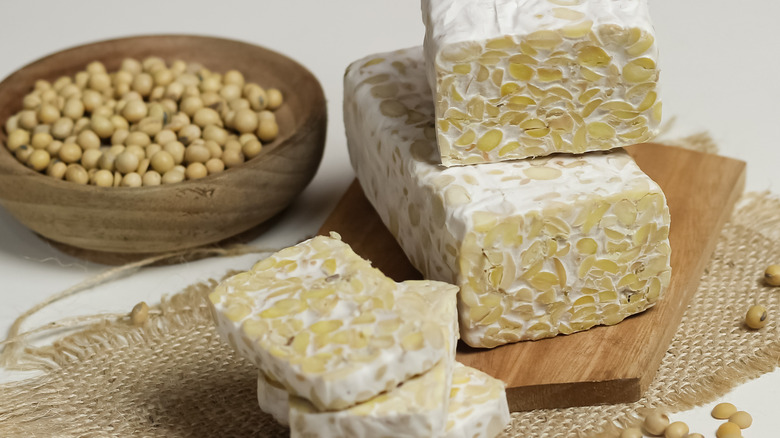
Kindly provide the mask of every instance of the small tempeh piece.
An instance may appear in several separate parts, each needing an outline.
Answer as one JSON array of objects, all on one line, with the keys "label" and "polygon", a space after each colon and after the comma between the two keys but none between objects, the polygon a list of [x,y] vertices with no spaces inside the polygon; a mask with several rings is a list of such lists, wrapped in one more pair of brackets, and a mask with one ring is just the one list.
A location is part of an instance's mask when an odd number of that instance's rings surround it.
[{"label": "small tempeh piece", "polygon": [[338,411],[319,411],[307,401],[297,397],[290,397],[289,419],[292,438],[317,436],[323,438],[351,438],[397,436],[425,438],[440,436],[446,425],[450,391],[452,380],[453,357],[445,359],[424,374],[411,378],[394,389],[350,408]]},{"label": "small tempeh piece", "polygon": [[[312,436],[325,437],[407,436],[424,438],[439,436],[445,427],[453,372],[455,352],[458,338],[457,309],[450,297],[440,294],[445,299],[433,304],[442,306],[441,311],[431,313],[432,320],[441,327],[446,327],[445,341],[442,347],[446,355],[432,369],[401,384],[397,387],[362,403],[343,410],[325,411],[318,409],[306,400],[299,397],[289,397],[289,418],[279,412],[278,403],[287,400],[286,395],[279,392],[280,385],[261,373],[258,379],[258,392],[263,385],[269,392],[261,403],[261,409],[272,414],[279,421],[286,420],[291,428],[291,438]],[[435,294],[436,290],[430,291],[429,281],[406,281],[398,285],[410,291],[428,291]],[[273,399],[277,406],[268,406]]]},{"label": "small tempeh piece", "polygon": [[[262,410],[271,414],[281,424],[287,426],[292,417],[291,436],[352,437],[377,436],[408,436],[454,438],[491,438],[497,436],[510,420],[504,383],[480,371],[455,362],[448,391],[443,383],[446,365],[441,363],[428,372],[404,383],[392,391],[343,411],[319,412],[309,403],[299,398],[290,398],[281,386],[260,372],[258,378],[258,396]],[[442,390],[448,399],[448,408],[442,402]],[[446,426],[442,421],[446,414]]]},{"label": "small tempeh piece", "polygon": [[439,151],[443,165],[470,164],[548,155],[557,152],[580,153],[614,148],[647,141],[657,133],[662,110],[658,92],[658,52],[646,0],[422,0],[423,20],[426,26],[425,45],[428,81],[434,94]]},{"label": "small tempeh piece", "polygon": [[414,377],[388,392],[349,408],[337,411],[321,411],[305,400],[298,397],[291,397],[279,384],[260,372],[258,378],[258,399],[261,410],[272,415],[276,421],[285,426],[291,426],[291,437],[306,436],[330,437],[403,436],[435,437],[440,435],[445,428],[447,417],[447,403],[452,379],[447,380],[447,359],[424,374]]},{"label": "small tempeh piece", "polygon": [[282,384],[269,377],[261,371],[258,372],[257,393],[258,405],[262,411],[269,414],[280,424],[284,426],[289,426],[289,394]]},{"label": "small tempeh piece", "polygon": [[453,377],[447,425],[443,438],[492,438],[498,435],[511,420],[506,395],[504,383],[478,370],[456,362]]},{"label": "small tempeh piece", "polygon": [[442,325],[435,314],[454,315],[456,286],[434,281],[397,284],[355,253],[334,232],[331,237],[319,236],[283,250],[258,263],[249,271],[238,274],[222,282],[209,296],[219,331],[232,346],[274,380],[280,383],[292,394],[306,399],[321,410],[344,409],[394,387],[411,377],[429,370],[446,356],[447,335],[452,331],[452,323]]},{"label": "small tempeh piece", "polygon": [[344,117],[351,161],[365,194],[415,267],[426,277],[460,285],[459,310],[461,337],[473,347],[492,347],[511,342],[572,333],[601,324],[614,324],[655,304],[670,281],[669,213],[663,192],[624,151],[598,152],[579,156],[563,155],[526,160],[444,168],[438,165],[430,93],[424,74],[421,47],[365,57],[348,67],[345,78]]}]

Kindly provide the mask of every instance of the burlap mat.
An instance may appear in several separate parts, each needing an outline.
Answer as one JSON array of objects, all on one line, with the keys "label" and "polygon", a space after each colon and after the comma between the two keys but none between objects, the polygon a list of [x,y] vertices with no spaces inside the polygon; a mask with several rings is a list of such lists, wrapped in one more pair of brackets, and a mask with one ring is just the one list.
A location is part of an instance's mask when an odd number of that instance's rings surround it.
[{"label": "burlap mat", "polygon": [[[258,410],[256,399],[256,372],[253,366],[233,353],[217,335],[205,303],[205,296],[215,282],[198,284],[162,302],[144,327],[134,327],[123,318],[105,321],[47,347],[26,349],[18,364],[43,370],[43,375],[29,380],[0,386],[0,437],[100,436],[201,437],[287,436],[288,432]],[[504,436],[541,437],[617,436],[617,429],[636,422],[646,408],[660,407],[677,412],[712,400],[740,383],[774,369],[780,362],[780,325],[773,319],[762,331],[748,331],[743,325],[744,313],[751,303],[763,303],[774,316],[780,314],[780,293],[760,282],[765,266],[780,260],[780,203],[765,194],[747,196],[724,229],[708,267],[650,389],[640,401],[631,404],[534,411],[514,414]]]}]

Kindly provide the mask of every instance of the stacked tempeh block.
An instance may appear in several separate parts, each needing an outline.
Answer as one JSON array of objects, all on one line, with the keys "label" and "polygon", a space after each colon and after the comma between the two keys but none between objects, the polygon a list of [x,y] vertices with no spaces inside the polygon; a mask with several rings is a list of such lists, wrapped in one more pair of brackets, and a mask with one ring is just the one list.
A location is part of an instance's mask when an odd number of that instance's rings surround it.
[{"label": "stacked tempeh block", "polygon": [[[458,333],[456,302],[457,287],[437,281],[410,281],[395,283],[354,253],[336,234],[330,237],[319,236],[281,251],[258,263],[249,271],[238,274],[224,281],[209,295],[219,332],[244,356],[258,367],[258,404],[282,424],[289,424],[292,436],[348,437],[389,436],[438,437],[454,436],[447,431],[453,426],[473,432],[473,436],[496,436],[510,420],[503,383],[480,372],[455,363],[454,359]],[[472,394],[475,409],[462,409]],[[493,417],[481,416],[487,408]]]},{"label": "stacked tempeh block", "polygon": [[541,156],[556,152],[578,153],[609,149],[648,140],[656,133],[661,116],[661,104],[656,90],[658,73],[654,33],[645,0],[471,0],[423,0],[424,21],[427,28],[425,43],[428,82],[433,90],[441,160],[445,165],[474,163]]},{"label": "stacked tempeh block", "polygon": [[669,211],[662,191],[623,150],[601,151],[649,139],[657,130],[661,108],[656,89],[658,74],[653,32],[645,0],[424,0],[422,6],[426,30],[425,53],[421,47],[370,56],[351,64],[345,76],[344,114],[351,160],[364,192],[414,265],[426,278],[454,283],[460,287],[458,304],[461,336],[470,346],[485,347],[576,332],[601,324],[614,324],[655,304],[670,281]]}]

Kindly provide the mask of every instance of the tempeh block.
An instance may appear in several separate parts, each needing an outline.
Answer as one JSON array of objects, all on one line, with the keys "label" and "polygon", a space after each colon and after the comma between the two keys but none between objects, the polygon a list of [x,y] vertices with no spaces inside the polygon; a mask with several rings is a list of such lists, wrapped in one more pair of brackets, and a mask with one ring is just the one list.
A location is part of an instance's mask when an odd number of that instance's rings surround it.
[{"label": "tempeh block", "polygon": [[414,266],[427,278],[454,283],[461,287],[458,300],[461,336],[470,346],[485,347],[576,332],[601,324],[614,324],[655,304],[670,281],[669,213],[663,192],[623,150],[576,155],[558,155],[537,159],[444,168],[438,164],[431,95],[425,77],[421,47],[370,56],[351,64],[345,75],[344,117],[351,161],[365,194]]},{"label": "tempeh block", "polygon": [[430,281],[395,283],[357,255],[335,235],[336,239],[319,236],[279,252],[258,263],[249,271],[238,274],[225,280],[209,296],[219,331],[238,351],[272,379],[282,384],[289,393],[306,399],[319,409],[343,409],[370,398],[430,369],[447,355],[448,340],[454,324],[456,287],[445,283]]},{"label": "tempeh block", "polygon": [[422,0],[423,20],[426,26],[425,47],[428,80],[434,95],[439,149],[443,165],[468,164],[548,155],[557,152],[577,153],[614,148],[647,141],[657,133],[662,111],[658,91],[658,52],[646,0]]}]

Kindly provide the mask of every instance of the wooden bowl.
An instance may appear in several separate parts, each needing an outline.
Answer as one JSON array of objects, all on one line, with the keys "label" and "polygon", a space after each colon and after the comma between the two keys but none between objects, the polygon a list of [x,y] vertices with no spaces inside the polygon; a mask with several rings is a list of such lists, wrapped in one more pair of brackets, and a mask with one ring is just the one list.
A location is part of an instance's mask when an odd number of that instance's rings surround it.
[{"label": "wooden bowl", "polygon": [[178,59],[200,63],[214,71],[240,70],[248,80],[267,88],[277,87],[285,97],[284,103],[276,112],[280,133],[275,141],[265,145],[259,155],[241,165],[204,178],[168,185],[132,188],[83,185],[56,179],[33,171],[18,161],[5,146],[7,134],[0,128],[0,203],[20,222],[35,232],[51,240],[87,250],[114,253],[157,253],[195,247],[220,241],[254,227],[284,209],[308,184],[318,168],[323,152],[326,128],[326,108],[324,94],[318,81],[306,68],[281,54],[250,44],[223,39],[198,36],[162,35],[124,38],[88,44],[59,52],[36,61],[15,72],[0,83],[0,126],[12,115],[21,110],[23,97],[31,91],[37,79],[53,80],[64,75],[72,76],[93,60],[101,60],[109,71],[117,71],[123,58],[158,56],[169,62]]}]

